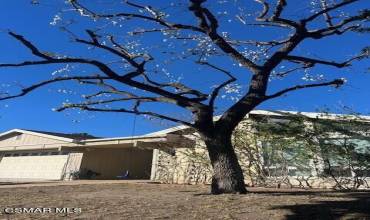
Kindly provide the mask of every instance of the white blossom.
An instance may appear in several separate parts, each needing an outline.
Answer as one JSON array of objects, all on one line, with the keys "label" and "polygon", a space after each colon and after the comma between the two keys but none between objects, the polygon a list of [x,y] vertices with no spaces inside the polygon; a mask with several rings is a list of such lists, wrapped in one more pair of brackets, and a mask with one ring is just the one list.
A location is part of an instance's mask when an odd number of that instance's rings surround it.
[{"label": "white blossom", "polygon": [[56,14],[53,18],[53,19],[49,24],[54,26],[58,24],[58,22],[62,20],[61,15],[60,14]]}]

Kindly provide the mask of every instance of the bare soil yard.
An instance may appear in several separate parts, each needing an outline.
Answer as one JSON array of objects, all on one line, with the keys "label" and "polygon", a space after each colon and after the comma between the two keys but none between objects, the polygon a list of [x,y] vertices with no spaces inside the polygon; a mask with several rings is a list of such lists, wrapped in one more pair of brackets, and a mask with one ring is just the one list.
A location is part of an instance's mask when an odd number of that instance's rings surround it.
[{"label": "bare soil yard", "polygon": [[73,184],[69,185],[53,184],[40,185],[31,184],[20,187],[0,187],[0,204],[1,212],[7,207],[59,207],[82,208],[82,214],[0,214],[0,219],[271,219],[370,219],[370,192],[335,192],[328,190],[304,190],[249,188],[250,193],[246,195],[208,195],[208,186],[172,185],[144,183],[115,182],[111,183],[103,182],[99,184]]}]

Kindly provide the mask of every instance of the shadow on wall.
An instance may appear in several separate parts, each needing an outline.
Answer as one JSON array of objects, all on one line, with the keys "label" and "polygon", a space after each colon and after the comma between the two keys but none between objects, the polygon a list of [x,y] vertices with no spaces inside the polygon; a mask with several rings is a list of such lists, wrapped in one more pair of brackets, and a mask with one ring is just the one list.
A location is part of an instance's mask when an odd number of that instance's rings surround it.
[{"label": "shadow on wall", "polygon": [[[276,206],[272,209],[283,209],[291,211],[292,214],[286,216],[286,220],[301,219],[310,219],[308,220],[319,219],[370,219],[370,191],[352,192],[354,193],[343,192],[341,193],[317,191],[319,192],[256,192],[259,193],[265,193],[271,195],[277,196],[288,195],[302,195],[312,197],[318,196],[323,197],[328,197],[328,200],[326,201],[319,200],[313,204],[302,204],[292,205]],[[344,200],[338,200],[334,201],[329,199],[332,197],[341,197],[346,199]]]}]

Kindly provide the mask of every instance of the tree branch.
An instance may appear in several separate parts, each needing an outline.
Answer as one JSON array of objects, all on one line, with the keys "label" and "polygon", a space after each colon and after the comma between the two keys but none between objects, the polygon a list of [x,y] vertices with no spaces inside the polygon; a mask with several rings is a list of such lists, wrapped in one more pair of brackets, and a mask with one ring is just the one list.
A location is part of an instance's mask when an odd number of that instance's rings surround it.
[{"label": "tree branch", "polygon": [[190,127],[195,127],[192,123],[171,117],[156,113],[152,112],[145,111],[131,110],[126,109],[122,108],[116,109],[107,109],[91,107],[87,106],[84,104],[66,104],[66,105],[56,110],[57,112],[63,111],[67,109],[74,108],[78,108],[82,110],[98,112],[115,112],[128,113],[138,115],[146,115],[170,121],[177,123],[180,123],[186,125]]},{"label": "tree branch", "polygon": [[176,90],[181,91],[175,94],[182,95],[193,95],[197,97],[198,98],[190,98],[193,100],[203,101],[207,99],[207,95],[203,93],[202,92],[191,88],[179,82],[161,83],[156,82],[152,80],[145,74],[145,73],[141,75],[143,76],[145,81],[151,84],[160,88],[172,87],[173,88]]},{"label": "tree branch", "polygon": [[96,67],[113,80],[117,81],[130,86],[149,92],[160,95],[173,100],[173,102],[176,102],[179,106],[192,109],[200,107],[204,107],[205,105],[196,100],[179,95],[162,89],[158,87],[153,86],[136,81],[131,79],[133,74],[136,74],[135,70],[132,74],[127,74],[123,76],[119,75],[108,66],[100,61],[80,58],[70,58],[66,57],[62,58],[54,58],[40,53],[38,49],[30,42],[26,40],[23,36],[14,34],[15,33],[10,32],[12,36],[18,40],[24,45],[31,50],[33,54],[42,58],[46,58],[46,60],[38,61],[28,61],[16,64],[0,64],[0,67],[15,67],[33,65],[51,64],[62,63],[75,63],[88,64]]},{"label": "tree branch", "polygon": [[257,18],[255,19],[259,20],[263,20],[264,18],[267,14],[269,10],[269,4],[264,0],[255,0],[256,2],[261,4],[263,8],[261,12]]},{"label": "tree branch", "polygon": [[334,80],[329,82],[319,83],[309,84],[303,85],[299,85],[282,90],[271,95],[266,96],[264,99],[265,100],[266,100],[278,97],[283,95],[289,92],[301,89],[308,88],[318,87],[334,85],[334,86],[338,87],[344,84],[344,80],[342,79],[336,79]]},{"label": "tree branch", "polygon": [[364,57],[369,55],[366,54],[360,54],[360,55],[353,57],[345,61],[340,63],[332,61],[328,61],[310,58],[298,56],[290,55],[288,55],[284,58],[287,60],[295,62],[303,63],[310,66],[311,67],[315,65],[315,64],[319,64],[333,66],[338,68],[342,68],[350,66],[352,61],[363,58]]},{"label": "tree branch", "polygon": [[[110,18],[123,17],[128,19],[132,18],[136,18],[146,20],[152,21],[160,25],[173,29],[178,29],[191,30],[199,32],[203,32],[203,30],[199,28],[194,26],[176,23],[171,23],[164,20],[160,17],[155,17],[132,13],[127,13],[105,14],[99,14],[89,9],[81,4],[76,0],[71,0],[70,2],[72,6],[73,7],[78,11],[81,13],[84,13],[94,19],[99,18]],[[131,3],[129,4],[132,6],[135,4]],[[145,8],[145,6],[140,6],[144,8]],[[150,7],[151,6],[146,6],[146,7]]]},{"label": "tree branch", "polygon": [[[329,27],[333,26],[333,23],[332,18],[329,13],[330,12],[326,12],[324,13],[323,14],[323,15],[327,24],[328,28]],[[326,0],[320,0],[321,6],[323,10],[327,9],[328,5],[327,7],[327,3]]]},{"label": "tree branch", "polygon": [[277,4],[275,8],[275,10],[271,18],[272,20],[276,20],[276,19],[280,18],[282,12],[284,8],[287,4],[286,0],[277,0]]},{"label": "tree branch", "polygon": [[118,98],[106,99],[94,101],[87,101],[80,104],[83,105],[87,105],[85,106],[96,105],[105,104],[117,102],[126,101],[131,101],[150,102],[167,102],[168,100],[162,97],[147,97],[133,96],[135,97]]},{"label": "tree branch", "polygon": [[[92,38],[92,41],[88,41],[81,39],[75,39],[76,41],[77,42],[85,44],[99,48],[103,49],[110,52],[111,53],[123,58],[131,65],[137,69],[142,70],[143,68],[143,64],[141,64],[137,63],[127,51],[122,51],[124,50],[119,51],[108,46],[100,44],[98,40],[94,36],[97,36],[95,35],[90,38]],[[89,30],[85,30],[89,33],[92,32]],[[139,72],[141,71],[137,71],[137,74],[141,73]],[[117,46],[117,44],[115,41],[115,45]],[[122,47],[118,47],[121,48],[122,50]]]},{"label": "tree branch", "polygon": [[222,83],[214,89],[210,95],[209,106],[213,108],[214,107],[214,103],[218,95],[222,88],[223,88],[229,84],[236,81],[236,79],[230,72],[225,70],[210,63],[205,61],[198,61],[199,64],[209,66],[209,67],[219,71],[227,75],[230,79]]},{"label": "tree branch", "polygon": [[23,88],[21,92],[15,95],[11,95],[3,97],[0,96],[0,101],[3,100],[11,99],[21,97],[26,95],[36,89],[50,84],[63,81],[80,80],[102,79],[110,79],[112,78],[101,76],[75,76],[71,77],[59,77],[49,80],[44,81],[25,88]]},{"label": "tree branch", "polygon": [[343,1],[339,3],[329,7],[327,7],[320,11],[312,15],[307,18],[301,20],[301,23],[305,24],[311,21],[312,21],[318,17],[329,12],[342,7],[359,1],[360,0],[343,0]]},{"label": "tree branch", "polygon": [[202,3],[207,0],[190,0],[191,4],[189,8],[193,13],[199,22],[199,26],[222,51],[230,56],[240,63],[240,64],[249,69],[253,72],[256,72],[260,67],[256,64],[244,56],[240,53],[234,48],[222,37],[217,33],[218,26],[218,22],[214,15],[206,8],[202,7]]},{"label": "tree branch", "polygon": [[[174,104],[174,100],[163,97],[152,97],[144,96],[146,97],[139,96],[127,91],[123,91],[119,90],[115,87],[106,83],[103,79],[99,79],[97,82],[91,81],[81,80],[79,79],[78,81],[83,84],[88,84],[105,87],[109,89],[111,91],[100,91],[94,94],[84,96],[84,98],[88,100],[101,95],[106,94],[111,94],[124,96],[127,98],[120,98],[121,101],[138,100],[145,101],[149,102],[149,101],[153,102],[157,101],[158,102],[163,102],[170,103]],[[98,103],[91,103],[94,104],[100,104]],[[109,101],[108,99],[107,104]],[[104,101],[106,100],[101,100]]]},{"label": "tree branch", "polygon": [[280,72],[273,74],[270,75],[278,77],[282,78],[293,72],[298,71],[296,70],[307,69],[313,67],[313,65],[311,64],[304,64],[303,66],[299,66],[299,67],[292,68],[283,72]]},{"label": "tree branch", "polygon": [[350,65],[349,64],[347,61],[340,63],[339,63],[332,61],[327,61],[310,58],[297,56],[289,55],[285,57],[286,60],[303,63],[308,64],[312,66],[316,64],[320,64],[333,66],[339,68],[345,67]]},{"label": "tree branch", "polygon": [[280,17],[282,12],[283,12],[284,8],[287,4],[286,0],[277,0],[276,6],[274,11],[271,17],[267,18],[265,18],[269,11],[270,6],[269,5],[266,1],[262,0],[254,0],[257,2],[263,5],[263,9],[261,13],[256,19],[258,21],[265,22],[262,25],[266,23],[274,24],[278,26],[284,27],[295,28],[295,29],[299,27],[299,24],[295,21]]},{"label": "tree branch", "polygon": [[23,36],[19,35],[16,34],[10,31],[10,32],[7,33],[19,41],[25,46],[29,49],[31,50],[32,54],[36,55],[37,56],[47,60],[53,58],[43,53],[36,48],[30,41],[26,40]]},{"label": "tree branch", "polygon": [[347,18],[342,20],[342,21],[335,25],[331,25],[326,28],[318,29],[320,30],[309,31],[307,36],[316,39],[320,39],[324,37],[333,35],[335,34],[340,35],[346,32],[351,30],[355,30],[361,27],[359,24],[349,25],[351,26],[346,26],[346,25],[357,21],[368,20],[370,19],[370,10],[364,10],[357,15],[351,16]]}]

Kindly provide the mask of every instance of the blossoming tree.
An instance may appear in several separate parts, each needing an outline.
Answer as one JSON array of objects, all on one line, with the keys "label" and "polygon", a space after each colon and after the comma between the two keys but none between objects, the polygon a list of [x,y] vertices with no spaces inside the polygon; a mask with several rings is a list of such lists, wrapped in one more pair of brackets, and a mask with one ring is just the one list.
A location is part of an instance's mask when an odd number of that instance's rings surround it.
[{"label": "blossoming tree", "polygon": [[[364,34],[369,29],[366,25],[370,17],[370,10],[363,7],[365,0],[316,0],[299,2],[306,7],[304,12],[296,13],[297,2],[283,0],[227,1],[186,0],[168,1],[124,1],[112,9],[93,1],[69,0],[61,11],[54,18],[51,24],[58,25],[75,43],[84,45],[90,49],[90,54],[70,56],[44,51],[24,36],[12,30],[8,31],[9,36],[18,41],[34,55],[35,59],[17,63],[1,63],[0,68],[53,65],[67,65],[44,80],[13,93],[6,91],[0,93],[0,101],[24,96],[41,87],[60,82],[73,81],[78,82],[81,89],[85,86],[96,86],[95,93],[81,95],[81,102],[65,102],[57,111],[69,109],[80,109],[85,111],[129,113],[162,119],[192,127],[199,133],[207,148],[213,169],[211,190],[213,194],[228,193],[246,193],[243,174],[234,151],[231,138],[234,129],[247,114],[263,102],[301,89],[327,86],[339,87],[346,82],[342,77],[326,79],[325,75],[314,75],[310,72],[320,65],[341,69],[349,67],[353,61],[359,61],[368,57],[369,51],[366,47],[355,55],[338,62],[312,57],[297,50],[304,41],[311,40],[317,41],[329,37],[338,37],[355,31]],[[281,79],[294,74],[303,74],[301,83],[271,93],[268,89],[272,80]],[[178,107],[188,112],[192,116],[188,118],[156,111],[151,106],[159,104]],[[74,66],[87,70],[74,74],[58,74]],[[220,99],[231,95],[232,103],[226,107]],[[199,86],[199,81],[210,84]],[[177,66],[177,69],[169,70],[171,66]],[[263,32],[270,31],[267,38]],[[33,1],[35,5],[41,2]],[[221,115],[215,120],[215,115]]]}]

